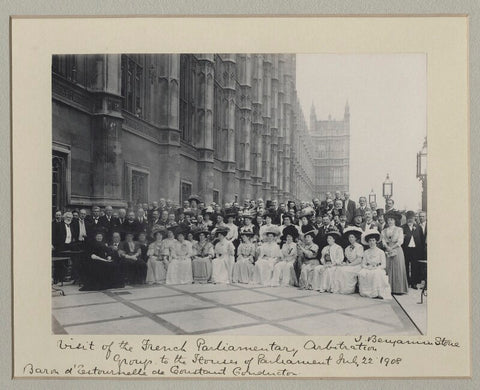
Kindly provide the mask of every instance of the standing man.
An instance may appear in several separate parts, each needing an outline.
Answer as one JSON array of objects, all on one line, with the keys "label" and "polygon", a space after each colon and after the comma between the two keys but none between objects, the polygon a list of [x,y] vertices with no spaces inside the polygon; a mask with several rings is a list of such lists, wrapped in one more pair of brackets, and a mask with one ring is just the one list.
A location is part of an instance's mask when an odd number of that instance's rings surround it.
[{"label": "standing man", "polygon": [[354,201],[350,199],[350,193],[348,192],[344,192],[344,208],[346,211],[347,223],[351,224],[353,220],[355,211],[356,209],[356,205]]},{"label": "standing man", "polygon": [[423,237],[424,241],[423,246],[423,253],[424,251],[422,258],[426,260],[427,258],[427,217],[426,212],[422,210],[419,214],[419,225],[422,230]]},{"label": "standing man", "polygon": [[421,274],[418,262],[421,258],[423,253],[423,244],[424,240],[422,230],[415,222],[415,213],[412,211],[408,211],[406,215],[407,223],[402,226],[404,234],[404,240],[402,246],[405,256],[405,261],[408,283],[412,288],[417,289],[417,285],[421,280]]},{"label": "standing man", "polygon": [[366,197],[362,196],[359,199],[359,206],[357,209],[357,211],[361,214],[362,218],[362,220],[364,220],[365,214],[367,207],[367,201]]}]

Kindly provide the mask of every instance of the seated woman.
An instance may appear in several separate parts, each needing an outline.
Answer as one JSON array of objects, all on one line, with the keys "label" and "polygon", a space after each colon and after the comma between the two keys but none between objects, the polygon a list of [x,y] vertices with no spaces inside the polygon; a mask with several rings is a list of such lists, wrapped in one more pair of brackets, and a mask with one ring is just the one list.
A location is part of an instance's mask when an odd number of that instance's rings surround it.
[{"label": "seated woman", "polygon": [[344,258],[343,248],[335,242],[340,238],[339,230],[333,229],[326,232],[327,245],[322,249],[320,262],[321,264],[315,267],[313,275],[312,288],[320,292],[332,292],[333,282],[337,271],[342,265]]},{"label": "seated woman", "polygon": [[147,265],[141,258],[141,248],[138,242],[133,241],[134,233],[129,231],[125,233],[125,241],[121,243],[118,252],[122,262],[123,262],[125,269],[125,273],[127,277],[127,281],[131,284],[143,284],[145,281],[147,269]]},{"label": "seated woman", "polygon": [[276,241],[279,231],[274,225],[270,225],[271,227],[263,231],[265,242],[262,243],[259,248],[259,255],[254,267],[253,278],[253,283],[264,285],[270,285],[275,264],[280,261],[282,255],[279,247]]},{"label": "seated woman", "polygon": [[146,282],[150,284],[159,283],[165,283],[166,279],[166,275],[168,267],[168,263],[170,255],[169,250],[165,246],[163,238],[167,235],[166,228],[160,227],[152,231],[155,241],[150,244],[148,248],[147,255],[148,260],[147,263],[147,271]]},{"label": "seated woman", "polygon": [[209,230],[206,227],[195,230],[193,234],[196,242],[193,246],[193,258],[192,262],[193,278],[194,283],[207,283],[211,279],[212,273],[212,260],[214,256],[214,249],[212,243],[207,240],[210,234]]},{"label": "seated woman", "polygon": [[225,226],[220,226],[222,227],[215,228],[212,232],[218,240],[215,246],[215,257],[212,261],[212,277],[211,279],[213,283],[230,283],[232,279],[235,249],[233,243],[227,240],[226,237],[229,231],[229,228]]},{"label": "seated woman", "polygon": [[332,293],[349,294],[354,293],[358,280],[358,273],[361,269],[361,265],[364,252],[363,246],[358,242],[360,239],[363,232],[361,228],[350,226],[345,228],[343,235],[344,240],[347,240],[351,244],[345,248],[345,261],[337,269],[333,280]]},{"label": "seated woman", "polygon": [[282,256],[281,261],[276,264],[274,268],[271,284],[271,286],[293,286],[298,283],[294,269],[294,265],[297,258],[298,252],[297,244],[293,240],[298,237],[298,230],[294,229],[295,230],[287,230],[286,235],[284,230],[285,237],[281,236],[281,241],[284,243],[281,249]]},{"label": "seated woman", "polygon": [[121,288],[125,286],[121,278],[121,267],[118,261],[114,261],[112,257],[113,253],[112,251],[103,240],[104,238],[104,232],[98,231],[95,235],[95,239],[90,245],[88,251],[88,255],[82,267],[83,285],[80,289],[80,291],[86,291],[103,290],[111,288]]},{"label": "seated woman", "polygon": [[319,248],[317,244],[313,243],[313,239],[316,234],[313,230],[304,233],[303,236],[305,243],[299,242],[298,246],[301,257],[302,258],[301,263],[299,282],[298,284],[300,289],[312,289],[313,275],[315,267],[319,265],[319,261],[317,257]]},{"label": "seated woman", "polygon": [[253,230],[240,230],[240,234],[242,241],[238,247],[237,252],[237,258],[233,268],[232,283],[248,283],[252,281],[253,275],[254,265],[256,246],[250,241],[254,234]]},{"label": "seated woman", "polygon": [[176,231],[176,235],[177,241],[173,247],[172,258],[167,269],[166,282],[167,285],[178,284],[189,284],[193,282],[192,267],[192,260],[193,252],[191,243],[185,239],[186,231],[179,226]]},{"label": "seated woman", "polygon": [[364,231],[362,238],[362,243],[369,246],[369,249],[365,250],[362,263],[362,269],[358,272],[359,291],[360,295],[365,297],[387,299],[391,298],[391,290],[385,270],[386,266],[386,260],[385,253],[376,246],[380,238],[380,233],[375,229]]}]

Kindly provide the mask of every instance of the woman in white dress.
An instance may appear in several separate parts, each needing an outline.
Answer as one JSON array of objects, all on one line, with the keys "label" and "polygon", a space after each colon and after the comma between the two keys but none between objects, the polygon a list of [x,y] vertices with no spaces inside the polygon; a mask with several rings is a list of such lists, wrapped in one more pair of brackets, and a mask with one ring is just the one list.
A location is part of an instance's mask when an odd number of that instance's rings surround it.
[{"label": "woman in white dress", "polygon": [[358,272],[362,269],[361,265],[364,253],[364,249],[362,245],[358,243],[363,232],[362,229],[354,226],[350,226],[344,229],[343,237],[351,244],[345,248],[345,261],[337,269],[333,280],[332,293],[348,294],[354,294],[358,279]]},{"label": "woman in white dress", "polygon": [[217,239],[219,240],[215,246],[215,257],[212,261],[212,274],[211,281],[214,283],[225,283],[223,284],[231,283],[233,269],[235,249],[233,243],[226,239],[229,229],[225,226],[214,229],[212,232]]},{"label": "woman in white dress", "polygon": [[172,259],[168,267],[166,279],[166,285],[177,284],[189,284],[193,282],[192,271],[192,258],[193,254],[192,245],[190,241],[185,240],[185,236],[186,232],[180,228],[176,231],[177,237],[177,241],[173,248]]},{"label": "woman in white dress", "polygon": [[317,257],[319,248],[317,244],[313,243],[313,239],[316,235],[314,231],[308,231],[303,234],[304,243],[300,242],[298,244],[299,252],[302,257],[302,262],[299,280],[298,284],[300,289],[312,289],[312,285],[315,267],[319,265],[319,261]]},{"label": "woman in white dress", "polygon": [[[294,286],[297,282],[294,267],[295,262],[297,258],[298,252],[297,244],[294,242],[295,234],[291,231],[285,235],[287,236],[282,238],[282,241],[285,241],[281,249],[282,256],[280,261],[274,267],[272,279],[271,286]],[[298,230],[296,236],[298,238]]]},{"label": "woman in white dress", "polygon": [[365,297],[387,299],[391,298],[391,290],[385,270],[386,266],[386,259],[384,251],[377,247],[377,243],[380,239],[380,233],[375,229],[369,229],[364,232],[362,236],[362,243],[369,246],[369,249],[365,250],[362,263],[362,268],[359,272],[358,277],[360,295]]},{"label": "woman in white dress", "polygon": [[196,230],[195,230],[193,234],[196,241],[193,245],[193,258],[192,263],[193,279],[194,283],[206,283],[210,280],[212,273],[212,260],[214,256],[214,249],[212,243],[208,242],[209,233],[208,229],[201,228]]},{"label": "woman in white dress", "polygon": [[253,283],[264,285],[270,285],[275,264],[280,261],[282,255],[279,247],[276,241],[279,231],[274,225],[270,225],[269,229],[264,230],[265,241],[260,245],[258,258],[255,264],[253,278]]},{"label": "woman in white dress", "polygon": [[312,288],[320,292],[333,292],[333,281],[337,272],[344,260],[344,253],[342,247],[335,242],[341,237],[339,231],[333,229],[326,232],[327,245],[322,249],[320,262],[321,264],[315,267],[313,274]]},{"label": "woman in white dress", "polygon": [[254,232],[249,230],[241,230],[240,234],[242,241],[238,247],[237,252],[237,258],[235,263],[233,267],[232,283],[250,283],[253,278],[254,262],[255,258],[256,246],[251,242],[251,238],[254,236]]},{"label": "woman in white dress", "polygon": [[167,233],[166,228],[160,227],[152,232],[155,239],[155,241],[150,244],[148,248],[147,255],[148,259],[147,264],[147,272],[146,281],[148,284],[161,283],[165,283],[170,255],[170,250],[165,245],[163,238],[166,237]]}]

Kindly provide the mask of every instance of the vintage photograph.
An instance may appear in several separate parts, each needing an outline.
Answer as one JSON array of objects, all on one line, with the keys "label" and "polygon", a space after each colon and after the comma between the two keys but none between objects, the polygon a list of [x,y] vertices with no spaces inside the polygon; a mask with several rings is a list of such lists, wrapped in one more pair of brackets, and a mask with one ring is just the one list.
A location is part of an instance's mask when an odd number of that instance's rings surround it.
[{"label": "vintage photograph", "polygon": [[214,334],[235,335],[424,335],[427,328],[427,70],[426,54],[271,54],[267,53],[207,54],[137,54],[53,55],[51,64],[52,96],[52,286],[52,333],[57,334],[101,334],[176,335]]}]

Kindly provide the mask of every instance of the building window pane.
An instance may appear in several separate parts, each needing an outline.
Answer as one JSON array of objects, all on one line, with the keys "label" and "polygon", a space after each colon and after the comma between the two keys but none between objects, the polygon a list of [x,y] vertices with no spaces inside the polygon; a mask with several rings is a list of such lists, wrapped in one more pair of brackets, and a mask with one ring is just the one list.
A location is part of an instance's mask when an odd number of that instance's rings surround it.
[{"label": "building window pane", "polygon": [[183,205],[183,202],[188,200],[192,193],[192,186],[190,183],[184,182],[182,180],[181,184],[180,199],[180,204]]},{"label": "building window pane", "polygon": [[121,65],[122,73],[122,81],[121,92],[123,99],[122,108],[138,117],[142,117],[143,107],[143,67],[139,60],[126,55],[122,55]]}]

